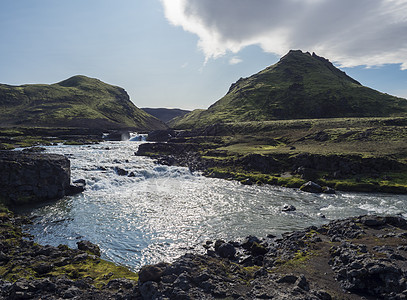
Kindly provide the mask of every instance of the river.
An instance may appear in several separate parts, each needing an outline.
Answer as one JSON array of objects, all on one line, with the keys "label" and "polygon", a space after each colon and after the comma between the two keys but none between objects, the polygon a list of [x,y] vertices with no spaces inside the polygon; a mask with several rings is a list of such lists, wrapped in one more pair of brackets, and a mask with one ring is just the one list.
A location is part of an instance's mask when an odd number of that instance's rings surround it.
[{"label": "river", "polygon": [[[202,244],[209,240],[223,239],[227,241],[241,239],[249,235],[264,237],[269,234],[277,235],[287,231],[301,229],[313,225],[320,225],[334,219],[373,213],[380,214],[400,214],[407,217],[407,195],[349,193],[339,193],[335,195],[309,194],[297,190],[271,186],[246,186],[237,182],[203,177],[198,173],[192,174],[187,168],[157,165],[151,159],[134,155],[141,142],[126,141],[124,142],[106,142],[94,145],[68,146],[63,145],[46,147],[46,152],[66,155],[71,161],[72,179],[85,179],[87,184],[85,191],[81,194],[64,198],[56,202],[26,211],[32,218],[33,224],[26,227],[27,231],[35,237],[35,241],[44,245],[48,244],[52,245],[67,244],[74,249],[78,240],[85,239],[100,245],[103,258],[128,267],[136,271],[143,265],[165,261],[169,262],[188,251],[204,251]],[[281,208],[285,204],[292,204],[298,209],[294,212],[282,212]]]}]

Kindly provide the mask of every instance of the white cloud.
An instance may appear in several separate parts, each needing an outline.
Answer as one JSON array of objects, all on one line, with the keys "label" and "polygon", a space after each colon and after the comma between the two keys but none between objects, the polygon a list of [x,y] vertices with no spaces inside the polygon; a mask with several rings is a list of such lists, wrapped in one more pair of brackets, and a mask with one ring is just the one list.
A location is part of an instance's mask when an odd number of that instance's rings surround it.
[{"label": "white cloud", "polygon": [[231,65],[235,65],[241,63],[243,60],[236,56],[232,57],[229,61],[230,66]]},{"label": "white cloud", "polygon": [[402,69],[407,69],[407,0],[262,0],[161,0],[165,10],[165,14],[170,23],[176,26],[182,26],[184,30],[191,32],[199,36],[199,46],[207,59],[220,57],[228,52],[236,53],[248,45],[259,45],[264,51],[283,55],[291,49],[301,49],[305,51],[313,51],[334,61],[343,67],[350,67],[360,65],[372,66],[393,63],[398,63],[402,65]]}]

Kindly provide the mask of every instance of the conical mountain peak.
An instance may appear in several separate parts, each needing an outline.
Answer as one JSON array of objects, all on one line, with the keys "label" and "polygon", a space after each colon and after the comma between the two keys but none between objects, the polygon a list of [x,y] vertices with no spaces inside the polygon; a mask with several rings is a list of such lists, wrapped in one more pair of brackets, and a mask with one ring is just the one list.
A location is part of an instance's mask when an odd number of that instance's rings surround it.
[{"label": "conical mountain peak", "polygon": [[261,121],[283,119],[300,119],[346,117],[372,117],[400,115],[407,113],[407,100],[387,95],[363,86],[344,72],[335,67],[328,59],[321,57],[314,53],[304,52],[300,50],[291,50],[275,64],[247,78],[241,78],[236,82],[232,84],[227,94],[203,112],[188,114],[182,119],[178,120],[173,126],[177,128],[184,128],[204,126],[218,122]]},{"label": "conical mountain peak", "polygon": [[81,85],[85,83],[94,82],[101,82],[100,80],[93,78],[88,77],[83,75],[76,75],[69,78],[58,83],[57,84],[61,86],[68,87],[76,87]]}]

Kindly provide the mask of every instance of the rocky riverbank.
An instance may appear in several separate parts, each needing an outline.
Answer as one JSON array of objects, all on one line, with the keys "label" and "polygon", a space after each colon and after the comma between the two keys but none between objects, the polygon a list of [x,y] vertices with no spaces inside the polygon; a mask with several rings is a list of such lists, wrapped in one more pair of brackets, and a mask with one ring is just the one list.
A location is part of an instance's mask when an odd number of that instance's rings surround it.
[{"label": "rocky riverbank", "polygon": [[217,298],[232,299],[407,299],[407,284],[405,279],[407,268],[406,260],[407,256],[407,222],[399,217],[364,216],[344,220],[334,221],[321,227],[311,227],[301,231],[286,233],[280,239],[272,236],[262,239],[251,236],[242,241],[227,242],[223,241],[209,242],[204,246],[208,249],[206,255],[185,255],[170,265],[163,264],[152,266],[146,266],[141,269],[138,288],[145,299],[213,299]]},{"label": "rocky riverbank", "polygon": [[23,233],[21,226],[30,221],[26,218],[16,215],[2,207],[0,214],[0,299],[125,299],[126,295],[133,295],[133,291],[136,286],[138,275],[123,267],[117,266],[112,263],[100,259],[100,251],[98,247],[86,241],[78,241],[78,249],[71,249],[64,245],[59,245],[58,247],[38,245]]},{"label": "rocky riverbank", "polygon": [[100,251],[97,246],[85,241],[78,242],[78,249],[71,249],[63,245],[57,247],[34,244],[22,231],[20,227],[29,221],[2,208],[0,215],[0,299],[407,299],[407,221],[399,216],[364,216],[334,221],[320,227],[310,227],[301,231],[288,232],[279,237],[271,235],[261,238],[251,236],[239,241],[207,241],[202,247],[206,249],[206,254],[186,254],[170,264],[166,263],[145,266],[136,274],[124,268],[103,260],[99,257]]},{"label": "rocky riverbank", "polygon": [[237,180],[244,184],[269,184],[295,188],[299,188],[308,181],[314,181],[321,186],[325,186],[335,190],[359,192],[377,192],[406,194],[407,190],[404,175],[407,169],[407,165],[392,158],[380,157],[365,157],[361,155],[315,154],[306,153],[292,154],[287,153],[269,154],[258,154],[254,153],[242,154],[231,154],[226,151],[210,149],[204,141],[195,140],[194,142],[177,141],[140,144],[137,154],[155,158],[158,164],[187,166],[191,171],[202,170],[206,176],[220,178]]}]

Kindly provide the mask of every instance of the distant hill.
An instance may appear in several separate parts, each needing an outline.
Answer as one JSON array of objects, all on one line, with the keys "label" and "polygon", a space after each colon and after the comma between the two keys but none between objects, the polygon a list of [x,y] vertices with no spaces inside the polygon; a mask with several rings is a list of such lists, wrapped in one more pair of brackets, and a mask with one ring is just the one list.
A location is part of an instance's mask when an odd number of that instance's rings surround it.
[{"label": "distant hill", "polygon": [[292,50],[281,58],[279,62],[247,78],[242,78],[232,85],[226,95],[211,106],[206,110],[198,110],[174,120],[170,125],[175,128],[181,129],[204,126],[221,122],[258,121],[286,119],[300,119],[350,117],[380,117],[401,115],[407,113],[407,100],[385,94],[364,86],[341,71],[326,59],[315,54],[305,53],[299,50]]},{"label": "distant hill", "polygon": [[15,86],[0,84],[0,126],[33,126],[56,127],[75,127],[109,129],[121,129],[126,128],[146,131],[167,128],[164,123],[138,108],[131,102],[127,93],[123,88],[107,84],[97,79],[78,75],[55,84],[34,84]]},{"label": "distant hill", "polygon": [[187,110],[177,109],[159,108],[140,108],[144,111],[162,121],[166,123],[175,118],[176,117],[181,117],[190,112],[192,111]]}]

